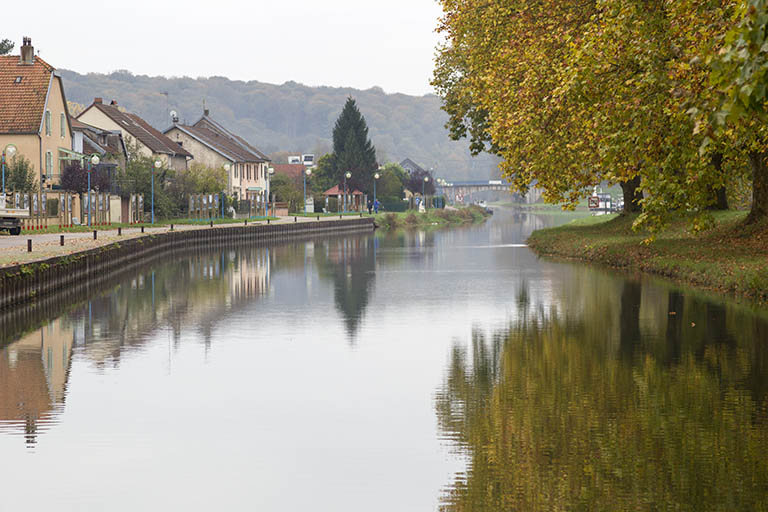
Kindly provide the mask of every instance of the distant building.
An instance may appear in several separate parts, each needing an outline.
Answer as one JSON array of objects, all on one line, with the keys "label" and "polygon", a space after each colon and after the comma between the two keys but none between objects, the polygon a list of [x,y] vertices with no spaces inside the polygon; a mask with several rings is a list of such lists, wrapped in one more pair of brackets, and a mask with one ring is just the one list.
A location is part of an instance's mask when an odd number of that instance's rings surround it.
[{"label": "distant building", "polygon": [[290,164],[273,164],[275,176],[280,175],[288,176],[298,187],[302,187],[304,178],[303,176],[307,168],[304,164]]},{"label": "distant building", "polygon": [[25,37],[19,55],[0,56],[0,154],[11,146],[15,147],[17,156],[24,156],[33,165],[37,181],[44,176],[47,184],[58,183],[62,169],[68,160],[80,160],[82,156],[72,152],[72,134],[61,77],[55,69],[35,54],[30,38]]},{"label": "distant building", "polygon": [[409,175],[415,172],[419,171],[424,173],[428,172],[426,170],[409,158],[405,158],[400,164],[400,165]]},{"label": "distant building", "polygon": [[192,154],[163,134],[137,115],[120,110],[116,101],[112,100],[109,105],[103,103],[102,98],[98,98],[76,118],[81,122],[103,130],[120,132],[127,146],[136,144],[140,154],[155,159],[159,159],[165,166],[177,170],[186,170],[188,160],[193,158]]},{"label": "distant building", "polygon": [[269,158],[242,138],[229,131],[210,117],[210,112],[206,109],[200,119],[191,125],[184,125],[176,122],[164,132],[169,138],[192,154],[196,162],[211,168],[218,168],[229,164],[227,193],[241,199],[248,199],[260,202],[266,198],[268,184],[267,179]]}]

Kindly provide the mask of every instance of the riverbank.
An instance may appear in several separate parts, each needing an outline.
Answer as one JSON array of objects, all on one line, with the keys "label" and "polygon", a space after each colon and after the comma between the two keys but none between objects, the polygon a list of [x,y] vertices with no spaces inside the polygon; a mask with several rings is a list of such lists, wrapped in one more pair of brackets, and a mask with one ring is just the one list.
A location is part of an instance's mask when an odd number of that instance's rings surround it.
[{"label": "riverbank", "polygon": [[432,209],[420,214],[414,211],[391,213],[380,213],[374,217],[378,228],[385,229],[414,228],[444,227],[481,222],[491,216],[483,208],[473,205],[459,208]]},{"label": "riverbank", "polygon": [[647,234],[632,231],[633,216],[616,216],[605,220],[598,217],[587,217],[563,226],[536,231],[529,237],[528,244],[538,255],[597,263],[615,268],[636,270],[668,278],[683,283],[763,302],[768,301],[768,226],[745,227],[741,224],[746,214],[742,212],[717,212],[715,216],[715,228],[700,234],[689,233],[685,220],[676,221],[652,243],[647,245],[642,244]]},{"label": "riverbank", "polygon": [[[155,257],[169,258],[173,252],[197,247],[228,246],[237,243],[261,243],[360,232],[373,232],[374,224],[372,217],[351,219],[327,219],[312,221],[305,219],[279,222],[268,224],[229,225],[209,227],[189,226],[171,231],[163,228],[154,228],[150,231],[122,236],[118,240],[92,241],[101,244],[90,248],[82,238],[76,241],[84,244],[76,250],[41,259],[41,254],[26,253],[27,257],[37,256],[38,259],[0,267],[0,309],[28,301],[56,290],[86,286],[113,273]],[[40,241],[56,235],[32,235],[27,239]],[[9,255],[19,251],[18,246],[4,249]]]}]

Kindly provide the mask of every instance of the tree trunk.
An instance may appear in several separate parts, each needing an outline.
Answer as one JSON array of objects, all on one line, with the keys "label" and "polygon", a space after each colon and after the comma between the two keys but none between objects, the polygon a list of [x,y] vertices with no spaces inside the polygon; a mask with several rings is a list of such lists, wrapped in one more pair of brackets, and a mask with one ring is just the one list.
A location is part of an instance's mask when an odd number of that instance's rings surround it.
[{"label": "tree trunk", "polygon": [[[714,205],[709,208],[712,210],[728,210],[728,204],[725,184],[723,186],[715,188],[712,191],[715,201]],[[723,155],[720,153],[716,153],[712,155],[712,163],[718,175],[722,174],[722,167]]]},{"label": "tree trunk", "polygon": [[624,206],[624,213],[636,213],[641,211],[641,206],[640,202],[643,198],[642,191],[639,190],[641,180],[640,176],[637,176],[632,179],[620,183],[623,192]]},{"label": "tree trunk", "polygon": [[762,221],[768,217],[768,165],[766,165],[766,153],[762,152],[751,152],[749,155],[749,161],[752,168],[753,189],[751,210],[746,220],[747,225]]}]

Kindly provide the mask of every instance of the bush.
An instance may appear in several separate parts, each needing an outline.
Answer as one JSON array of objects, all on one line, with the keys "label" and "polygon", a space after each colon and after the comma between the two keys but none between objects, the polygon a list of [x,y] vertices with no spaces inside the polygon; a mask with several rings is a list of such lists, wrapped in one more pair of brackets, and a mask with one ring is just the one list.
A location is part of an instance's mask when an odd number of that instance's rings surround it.
[{"label": "bush", "polygon": [[408,207],[408,202],[404,201],[400,199],[388,197],[389,198],[380,198],[379,201],[381,203],[380,207],[380,211],[395,212],[405,212]]}]

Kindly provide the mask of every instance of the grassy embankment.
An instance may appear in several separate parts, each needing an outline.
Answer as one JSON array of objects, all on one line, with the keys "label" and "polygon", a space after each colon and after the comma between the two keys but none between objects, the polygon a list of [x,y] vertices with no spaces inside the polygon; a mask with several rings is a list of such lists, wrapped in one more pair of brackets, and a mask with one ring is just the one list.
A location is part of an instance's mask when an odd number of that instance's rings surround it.
[{"label": "grassy embankment", "polygon": [[689,233],[685,220],[675,222],[649,245],[641,244],[648,234],[632,231],[633,216],[591,217],[578,220],[566,225],[534,232],[528,240],[529,246],[540,255],[594,262],[617,268],[638,270],[672,279],[681,282],[725,293],[743,296],[762,301],[768,300],[768,225],[746,226],[742,224],[745,213],[732,211],[715,213],[715,226],[712,230],[698,234]]},{"label": "grassy embankment", "polygon": [[452,226],[480,222],[486,219],[489,215],[481,208],[474,205],[457,209],[432,209],[428,210],[424,213],[418,213],[414,211],[410,211],[398,213],[381,213],[375,216],[376,225],[380,228],[385,229],[410,228],[441,227]]}]

